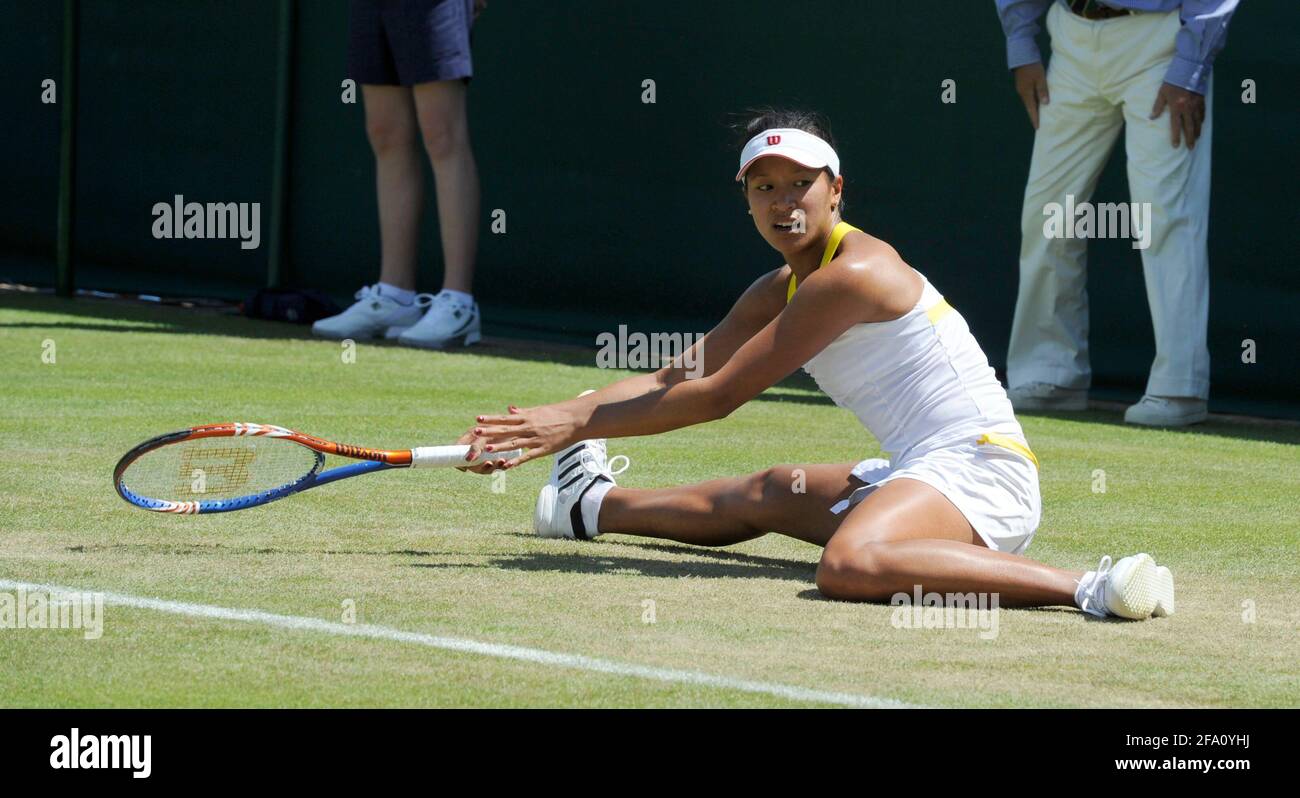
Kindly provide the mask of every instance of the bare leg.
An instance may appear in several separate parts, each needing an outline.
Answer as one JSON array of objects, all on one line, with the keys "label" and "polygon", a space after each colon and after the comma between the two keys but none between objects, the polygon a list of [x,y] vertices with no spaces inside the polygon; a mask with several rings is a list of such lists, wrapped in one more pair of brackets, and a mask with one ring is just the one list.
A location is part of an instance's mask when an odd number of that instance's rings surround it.
[{"label": "bare leg", "polygon": [[775,531],[818,545],[826,545],[842,518],[829,513],[829,506],[865,484],[850,475],[852,464],[830,465],[778,466],[743,477],[714,480],[682,487],[647,490],[612,488],[602,500],[598,524],[601,531],[669,539],[701,546],[725,546],[751,539]]},{"label": "bare leg", "polygon": [[366,121],[366,132],[376,159],[376,180],[381,242],[381,281],[406,289],[414,289],[419,235],[419,223],[424,201],[424,182],[417,141],[417,125],[411,89],[399,86],[362,85]]},{"label": "bare leg", "polygon": [[425,148],[431,162],[435,177],[439,224],[445,265],[444,288],[471,293],[477,244],[480,204],[480,186],[476,165],[470,144],[466,103],[466,86],[459,80],[422,83],[414,87],[414,99]]},{"label": "bare leg", "polygon": [[918,586],[927,593],[969,592],[996,593],[1001,606],[1073,605],[1075,585],[1084,573],[1059,569],[1020,556],[988,549],[956,507],[934,487],[912,479],[900,479],[884,484],[851,511],[824,550],[817,574],[818,589],[829,597],[847,600],[887,601],[894,593],[910,593]]},{"label": "bare leg", "polygon": [[[829,507],[864,484],[850,475],[851,464],[833,465],[778,466],[743,477],[714,480],[684,487],[648,490],[613,488],[604,496],[598,524],[602,531],[658,538],[705,546],[727,546],[773,531],[825,547],[817,574],[818,589],[829,597],[844,600],[886,601],[897,592],[911,593],[918,584],[924,592],[997,593],[1000,606],[1073,606],[1076,582],[1084,573],[1055,568],[1024,557],[988,549],[958,509],[933,487],[915,480],[899,479],[880,486],[845,516],[831,515]],[[802,486],[797,482],[798,472],[805,473]]]}]

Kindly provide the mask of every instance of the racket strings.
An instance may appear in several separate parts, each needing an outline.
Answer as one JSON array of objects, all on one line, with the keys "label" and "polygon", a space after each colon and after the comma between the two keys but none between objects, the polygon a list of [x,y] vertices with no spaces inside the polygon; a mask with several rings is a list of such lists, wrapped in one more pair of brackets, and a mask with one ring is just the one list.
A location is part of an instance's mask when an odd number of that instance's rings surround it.
[{"label": "racket strings", "polygon": [[123,484],[136,495],[167,501],[223,500],[260,493],[293,483],[319,468],[321,457],[314,451],[291,442],[268,438],[237,439],[220,437],[188,440],[147,452],[128,466],[122,477]]}]

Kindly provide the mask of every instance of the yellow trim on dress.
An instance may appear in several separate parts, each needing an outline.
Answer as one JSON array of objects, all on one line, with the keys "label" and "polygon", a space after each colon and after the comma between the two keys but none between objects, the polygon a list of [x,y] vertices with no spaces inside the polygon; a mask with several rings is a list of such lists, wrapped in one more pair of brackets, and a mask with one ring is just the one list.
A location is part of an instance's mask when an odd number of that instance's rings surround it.
[{"label": "yellow trim on dress", "polygon": [[[833,257],[845,235],[851,231],[861,231],[849,223],[841,221],[833,229],[819,264],[818,268],[825,266]],[[793,270],[787,288],[787,305],[797,289],[797,278]]]},{"label": "yellow trim on dress", "polygon": [[[845,235],[851,231],[861,231],[847,222],[840,222],[833,228],[822,257],[817,268],[823,267],[831,261]],[[933,325],[954,309],[942,297],[939,302],[927,309],[927,316]],[[787,286],[787,305],[790,301],[797,289],[797,276],[792,273]]]},{"label": "yellow trim on dress", "polygon": [[993,432],[989,432],[981,435],[976,444],[988,444],[998,446],[1020,454],[1030,460],[1036,468],[1040,468],[1038,458],[1027,446],[1008,436]]},{"label": "yellow trim on dress", "polygon": [[[986,444],[998,446],[1026,457],[1038,468],[1039,462],[1035,454],[1027,446],[1008,436],[993,432],[989,432],[981,435],[976,444]],[[861,231],[852,225],[841,221],[835,226],[829,238],[818,268],[825,266],[833,257],[844,237],[849,231]],[[943,297],[925,312],[932,325],[936,323],[955,309]],[[797,276],[792,273],[788,283],[787,294],[787,304],[797,290]]]},{"label": "yellow trim on dress", "polygon": [[942,297],[939,301],[930,307],[926,312],[927,316],[932,324],[936,324],[941,319],[953,310],[952,306]]}]

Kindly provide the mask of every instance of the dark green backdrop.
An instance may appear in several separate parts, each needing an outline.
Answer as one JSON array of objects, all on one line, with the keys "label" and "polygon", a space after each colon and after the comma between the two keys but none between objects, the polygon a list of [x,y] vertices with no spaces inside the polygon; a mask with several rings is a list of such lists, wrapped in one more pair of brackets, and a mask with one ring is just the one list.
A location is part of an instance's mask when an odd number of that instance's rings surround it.
[{"label": "dark green backdrop", "polygon": [[[736,155],[723,124],[726,114],[760,102],[821,108],[834,122],[847,179],[848,219],[891,242],[965,314],[996,367],[1001,371],[1016,293],[1019,209],[1033,135],[1005,70],[1003,38],[991,0],[800,0],[626,2],[609,0],[504,0],[492,3],[475,27],[471,123],[483,183],[484,225],[476,290],[489,324],[585,338],[624,322],[643,329],[707,330],[755,275],[781,263],[754,232],[732,181]],[[76,251],[78,286],[240,297],[265,281],[274,130],[277,3],[267,0],[82,0]],[[1239,11],[1216,69],[1210,342],[1215,397],[1294,403],[1299,395],[1300,283],[1295,239],[1300,28],[1292,0],[1249,0]],[[287,244],[291,281],[344,295],[377,276],[378,247],[371,163],[359,105],[339,102],[345,69],[347,7],[342,0],[297,2]],[[52,286],[58,174],[59,107],[39,103],[40,79],[59,76],[63,4],[52,0],[0,1],[0,151],[4,160],[0,215],[0,276]],[[1141,388],[1154,351],[1139,258],[1123,241],[1101,241],[1090,250],[1095,382],[1133,392]],[[234,241],[154,240],[150,207],[179,193],[189,200],[263,202],[263,248],[246,252]],[[436,290],[441,278],[434,209],[427,209],[421,288]],[[1115,154],[1095,200],[1127,200],[1122,153]],[[489,233],[489,213],[499,207],[507,212],[507,234]],[[1257,81],[1258,103],[1242,104],[1240,85],[1247,78]],[[940,103],[941,81],[957,81],[957,104]],[[1257,341],[1258,363],[1241,363],[1242,339]],[[644,79],[656,81],[657,103],[641,103]]]}]

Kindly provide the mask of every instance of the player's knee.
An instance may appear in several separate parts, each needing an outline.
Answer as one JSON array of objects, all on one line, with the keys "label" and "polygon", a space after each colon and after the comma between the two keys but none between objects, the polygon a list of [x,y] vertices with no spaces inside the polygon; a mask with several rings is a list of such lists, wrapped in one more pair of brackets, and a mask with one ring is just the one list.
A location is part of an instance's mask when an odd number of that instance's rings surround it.
[{"label": "player's knee", "polygon": [[732,489],[726,492],[725,496],[732,509],[744,511],[746,515],[751,515],[767,506],[774,494],[778,478],[775,468],[770,468],[741,477],[735,478]]},{"label": "player's knee", "polygon": [[828,548],[820,559],[814,580],[818,589],[825,597],[832,599],[849,600],[853,598],[852,589],[855,578],[854,568],[850,559]]},{"label": "player's knee", "polygon": [[754,475],[758,486],[758,497],[766,506],[770,506],[783,500],[787,499],[800,490],[803,484],[796,474],[794,466],[778,465],[766,469]]},{"label": "player's knee", "polygon": [[871,600],[879,597],[887,571],[886,559],[881,557],[877,546],[870,544],[853,546],[837,545],[833,540],[824,551],[817,568],[815,580],[819,591],[828,598],[843,600]]},{"label": "player's knee", "polygon": [[755,518],[760,525],[766,528],[778,528],[787,523],[790,512],[789,500],[798,485],[793,474],[793,466],[773,466],[751,475],[747,481],[746,493]]},{"label": "player's knee", "polygon": [[756,529],[765,525],[765,500],[771,478],[769,473],[772,469],[735,478],[727,490],[722,492],[715,500],[714,510],[729,517],[738,519]]}]

